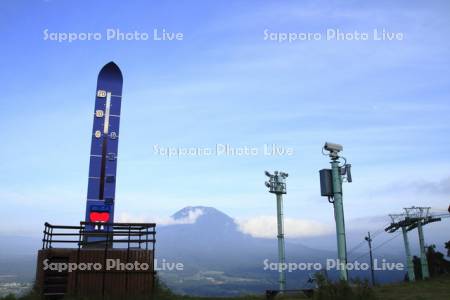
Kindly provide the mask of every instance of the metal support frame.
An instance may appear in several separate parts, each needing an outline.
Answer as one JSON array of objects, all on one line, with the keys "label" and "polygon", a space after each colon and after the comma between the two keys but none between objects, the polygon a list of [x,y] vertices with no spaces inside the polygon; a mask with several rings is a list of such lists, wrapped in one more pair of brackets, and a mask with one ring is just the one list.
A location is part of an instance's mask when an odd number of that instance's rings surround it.
[{"label": "metal support frame", "polygon": [[[285,262],[285,251],[284,232],[283,209],[283,202],[282,195],[280,194],[276,194],[277,202],[277,218],[278,236],[277,234],[278,244],[279,261],[282,266]],[[280,290],[285,290],[286,286],[286,277],[284,269],[279,275],[279,280]]]},{"label": "metal support frame", "polygon": [[417,218],[412,218],[406,214],[390,214],[389,216],[391,219],[391,224],[384,230],[389,233],[393,233],[400,229],[402,230],[403,239],[404,243],[405,253],[408,276],[408,280],[411,282],[415,282],[415,276],[414,265],[410,249],[410,245],[407,232],[411,229],[408,229],[417,222]]},{"label": "metal support frame", "polygon": [[417,226],[419,241],[420,253],[421,271],[422,279],[426,279],[430,278],[427,258],[423,230],[423,226],[429,223],[436,221],[440,221],[440,219],[432,218],[429,213],[430,207],[418,207],[412,206],[414,207],[404,208],[407,218],[414,220],[416,221],[408,227],[407,230],[414,230]]},{"label": "metal support frame", "polygon": [[[112,249],[114,245],[126,244],[128,249],[132,247],[139,249],[149,249],[149,243],[151,246],[151,250],[154,251],[155,238],[156,230],[155,231],[156,223],[104,223],[80,222],[80,226],[53,225],[45,222],[42,241],[43,245],[42,249],[51,249],[55,244],[60,248],[67,248],[61,246],[66,245],[70,247],[71,244],[76,246],[78,249],[83,248],[90,248],[91,245],[100,245],[107,250]],[[110,228],[110,232],[96,231],[91,231],[87,228],[99,224],[104,224],[106,228]],[[85,236],[92,237],[101,237],[105,240],[93,241],[88,241]]]},{"label": "metal support frame", "polygon": [[333,192],[333,198],[334,214],[336,225],[337,244],[338,250],[338,257],[340,265],[340,279],[346,281],[348,280],[347,263],[346,235],[345,230],[344,212],[343,208],[342,185],[342,178],[340,173],[340,169],[338,160],[336,158],[331,161],[332,170]]},{"label": "metal support frame", "polygon": [[423,230],[422,221],[419,221],[417,225],[419,239],[420,251],[421,270],[422,274],[422,279],[426,279],[430,277],[426,253],[424,238]]},{"label": "metal support frame", "polygon": [[386,232],[392,233],[401,228],[402,230],[405,248],[407,264],[408,266],[408,277],[409,281],[415,281],[414,266],[411,255],[407,232],[417,228],[418,230],[420,253],[422,279],[426,279],[430,277],[425,245],[423,229],[423,226],[430,223],[441,221],[441,217],[430,215],[430,207],[417,207],[413,206],[408,208],[404,208],[405,212],[404,214],[391,214],[392,223],[388,227],[384,228]]},{"label": "metal support frame", "polygon": [[405,251],[407,264],[408,272],[408,278],[410,282],[414,282],[415,281],[415,277],[413,260],[411,254],[409,242],[406,228],[404,227],[406,226],[403,226],[401,227],[403,236]]},{"label": "metal support frame", "polygon": [[264,184],[268,187],[270,193],[276,194],[277,208],[277,231],[278,249],[279,267],[279,289],[282,293],[286,288],[286,271],[280,266],[284,266],[285,262],[285,249],[284,232],[283,199],[282,194],[286,194],[286,185],[285,180],[288,176],[287,173],[275,171],[273,175],[266,171],[265,175],[269,177],[269,181]]}]

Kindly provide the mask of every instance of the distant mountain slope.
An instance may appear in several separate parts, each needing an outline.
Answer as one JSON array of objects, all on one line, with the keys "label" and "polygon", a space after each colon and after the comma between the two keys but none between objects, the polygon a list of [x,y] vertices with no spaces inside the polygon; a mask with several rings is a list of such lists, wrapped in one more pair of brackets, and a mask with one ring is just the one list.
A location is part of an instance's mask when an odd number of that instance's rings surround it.
[{"label": "distant mountain slope", "polygon": [[[185,256],[186,252],[193,257],[198,257],[204,260],[212,257],[214,261],[222,261],[222,263],[230,260],[247,262],[257,260],[262,264],[262,260],[267,258],[272,259],[277,257],[277,244],[275,238],[271,239],[255,238],[238,230],[238,226],[232,218],[216,209],[211,207],[195,206],[197,207],[187,207],[175,213],[172,217],[175,221],[184,219],[191,213],[200,211],[202,212],[194,222],[190,224],[178,224],[166,226],[160,226],[157,231],[158,251],[158,256],[165,257],[171,257],[174,255],[180,255]],[[333,252],[321,251],[315,250],[298,243],[292,244],[288,242],[287,245],[294,254],[295,257],[301,256],[307,258],[314,259],[332,255]]]},{"label": "distant mountain slope", "polygon": [[[168,262],[181,262],[185,267],[183,271],[169,271],[165,270],[157,271],[163,280],[174,292],[199,295],[234,295],[248,293],[260,293],[266,289],[277,289],[278,272],[264,269],[264,259],[274,263],[278,262],[276,238],[271,239],[255,238],[240,231],[238,226],[233,218],[214,208],[201,206],[194,206],[184,208],[172,215],[170,225],[157,225],[156,257],[160,268],[163,258]],[[36,250],[42,246],[39,238],[14,237],[3,237],[0,246],[0,275],[18,275],[13,281],[27,281],[33,279],[35,272],[35,260]],[[298,240],[294,241],[286,240],[286,261],[295,263],[316,262],[324,263],[326,259],[336,257],[335,248],[328,251],[313,249],[301,244]],[[294,289],[302,287],[311,271],[296,271],[287,274],[287,287]],[[377,272],[378,282],[386,282],[403,279],[403,272]],[[361,272],[351,272],[351,276],[368,276],[368,271]],[[336,272],[327,272],[332,277],[336,276]],[[368,261],[366,256],[358,261]]]},{"label": "distant mountain slope", "polygon": [[[277,262],[277,244],[276,239],[269,239],[255,238],[238,230],[238,226],[232,218],[216,209],[211,207],[196,206],[184,208],[173,215],[175,225],[160,226],[157,231],[157,250],[156,255],[159,260],[165,259],[169,261],[183,263],[185,267],[184,272],[160,272],[163,279],[173,290],[180,292],[207,295],[230,295],[242,292],[259,292],[268,288],[276,288],[278,273],[274,271],[264,270],[264,260],[268,259],[271,262]],[[309,248],[301,244],[286,242],[287,261],[298,262],[322,262],[328,257],[335,257],[334,252],[322,251]],[[295,272],[287,276],[293,278],[290,286],[298,288],[301,282],[306,280],[309,272]],[[188,220],[192,223],[187,223],[183,221]],[[192,216],[197,216],[193,221]]]}]

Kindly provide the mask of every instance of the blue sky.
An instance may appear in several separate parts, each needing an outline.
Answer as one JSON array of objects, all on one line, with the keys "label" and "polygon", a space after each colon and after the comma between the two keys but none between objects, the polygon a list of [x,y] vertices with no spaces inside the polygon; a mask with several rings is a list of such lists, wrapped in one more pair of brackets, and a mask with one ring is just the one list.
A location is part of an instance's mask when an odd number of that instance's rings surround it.
[{"label": "blue sky", "polygon": [[[354,183],[345,185],[345,211],[350,231],[360,227],[358,220],[366,220],[364,228],[377,228],[384,224],[369,224],[372,219],[379,220],[388,214],[400,212],[404,206],[421,205],[447,209],[450,191],[449,122],[450,62],[448,37],[450,33],[450,4],[446,1],[379,1],[371,3],[352,1],[137,1],[114,1],[2,1],[0,5],[0,34],[1,38],[0,75],[2,94],[0,106],[3,143],[0,149],[0,200],[3,204],[0,221],[2,230],[38,235],[43,223],[78,223],[84,214],[93,108],[97,73],[105,63],[114,60],[124,72],[124,82],[116,207],[116,215],[139,220],[159,220],[188,205],[212,206],[242,220],[275,215],[274,197],[264,187],[264,170],[283,170],[290,174],[285,205],[286,217],[319,222],[333,228],[333,208],[319,193],[318,170],[328,166],[328,159],[321,155],[321,147],[326,140],[344,144],[344,155],[353,166]],[[293,156],[225,156],[168,158],[154,153],[154,145],[165,147],[213,147],[217,144],[263,148],[264,143],[294,148]],[[61,42],[44,40],[44,31],[66,33],[104,32],[109,28],[152,33],[154,29],[183,33],[183,41],[87,41]],[[371,32],[375,29],[403,33],[402,41],[298,41],[290,43],[264,40],[264,32],[324,32],[328,29],[339,29],[345,32]]]}]

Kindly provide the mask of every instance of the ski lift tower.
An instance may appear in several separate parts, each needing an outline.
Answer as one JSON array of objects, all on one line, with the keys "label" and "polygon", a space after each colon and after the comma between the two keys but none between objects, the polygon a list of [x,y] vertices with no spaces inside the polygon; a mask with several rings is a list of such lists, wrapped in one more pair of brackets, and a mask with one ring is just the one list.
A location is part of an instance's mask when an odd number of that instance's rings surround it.
[{"label": "ski lift tower", "polygon": [[430,207],[417,207],[413,206],[408,208],[404,208],[407,217],[416,220],[416,222],[407,228],[408,231],[415,229],[417,226],[419,238],[420,254],[421,267],[422,279],[426,279],[430,277],[428,263],[426,254],[425,243],[424,239],[423,226],[424,226],[430,223],[435,222],[441,221],[441,218],[436,218],[430,214]]},{"label": "ski lift tower", "polygon": [[410,245],[407,232],[408,232],[407,228],[416,222],[416,220],[406,217],[406,214],[389,214],[392,221],[390,225],[384,230],[389,233],[393,233],[397,231],[397,230],[401,228],[404,242],[405,252],[408,270],[408,280],[413,283],[415,280],[414,266],[412,258],[410,249]]},{"label": "ski lift tower", "polygon": [[266,187],[268,187],[270,193],[274,193],[276,195],[277,205],[277,215],[278,233],[277,237],[278,239],[278,243],[279,265],[281,269],[279,271],[279,289],[281,292],[285,290],[286,284],[286,277],[285,271],[283,267],[285,263],[285,247],[284,236],[283,213],[283,200],[282,195],[286,193],[286,179],[289,175],[287,173],[275,171],[273,175],[267,171],[265,171],[265,174],[270,180],[265,182]]}]

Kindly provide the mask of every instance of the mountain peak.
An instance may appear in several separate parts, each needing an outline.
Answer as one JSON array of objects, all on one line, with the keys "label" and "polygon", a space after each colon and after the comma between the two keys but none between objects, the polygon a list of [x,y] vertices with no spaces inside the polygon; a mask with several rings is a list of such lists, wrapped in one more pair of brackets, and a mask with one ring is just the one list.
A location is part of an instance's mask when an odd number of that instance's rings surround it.
[{"label": "mountain peak", "polygon": [[193,215],[198,217],[203,216],[220,215],[229,217],[228,216],[215,208],[211,207],[203,206],[187,206],[178,211],[174,214],[172,216],[175,220],[179,219],[186,218]]},{"label": "mountain peak", "polygon": [[172,215],[172,218],[177,221],[184,221],[181,223],[190,224],[195,224],[193,223],[214,227],[226,225],[230,226],[235,224],[233,219],[229,216],[215,208],[206,206],[187,206]]}]

